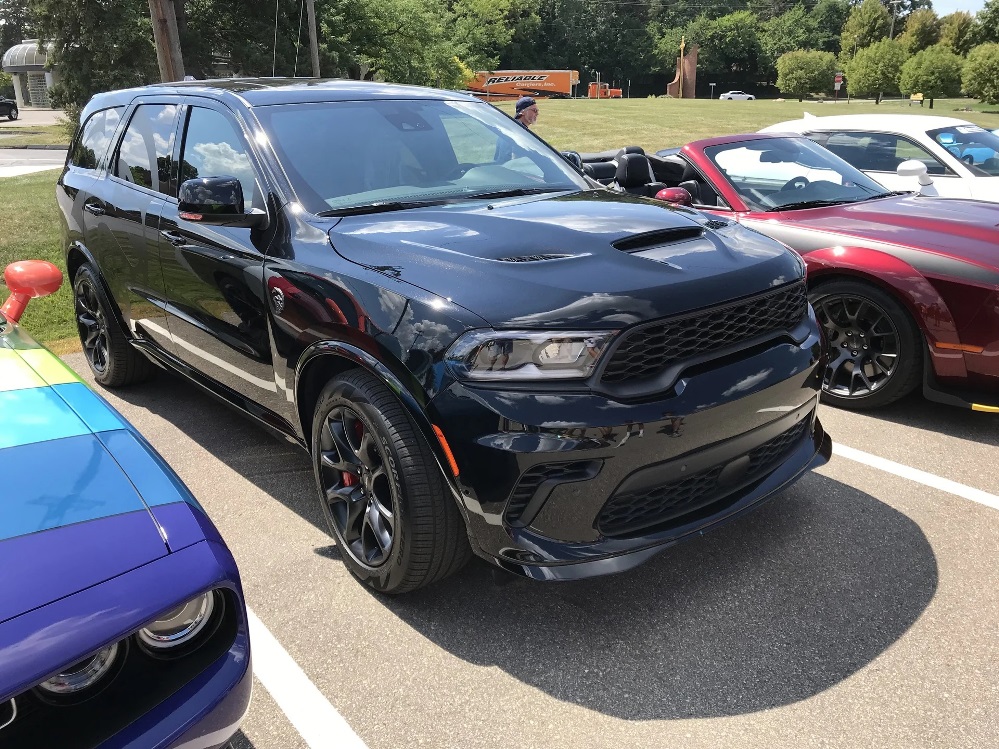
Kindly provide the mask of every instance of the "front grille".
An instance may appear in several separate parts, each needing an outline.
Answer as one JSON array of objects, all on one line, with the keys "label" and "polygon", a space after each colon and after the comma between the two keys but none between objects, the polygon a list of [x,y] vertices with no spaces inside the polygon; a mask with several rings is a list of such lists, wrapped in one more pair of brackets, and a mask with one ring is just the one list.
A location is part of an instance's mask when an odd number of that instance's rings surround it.
[{"label": "front grille", "polygon": [[[725,486],[719,486],[719,479],[727,464],[714,466],[695,475],[644,491],[618,494],[611,497],[602,509],[597,521],[597,527],[605,537],[622,537],[669,523],[680,524],[685,516],[725,497]],[[749,452],[749,465],[740,482],[743,486],[766,475],[778,467],[802,437],[811,419],[810,415],[787,430]]]},{"label": "front grille", "polygon": [[577,462],[545,464],[532,467],[522,475],[509,500],[506,511],[506,520],[513,525],[520,525],[523,521],[530,522],[532,518],[523,516],[532,499],[541,492],[544,496],[538,498],[542,502],[558,484],[587,480],[596,476],[601,466],[601,461],[575,461]]},{"label": "front grille", "polygon": [[776,331],[793,329],[807,313],[807,300],[804,282],[743,301],[709,309],[698,313],[645,325],[627,333],[615,350],[601,376],[602,383],[618,383],[644,380],[659,374],[672,364],[714,352]]}]

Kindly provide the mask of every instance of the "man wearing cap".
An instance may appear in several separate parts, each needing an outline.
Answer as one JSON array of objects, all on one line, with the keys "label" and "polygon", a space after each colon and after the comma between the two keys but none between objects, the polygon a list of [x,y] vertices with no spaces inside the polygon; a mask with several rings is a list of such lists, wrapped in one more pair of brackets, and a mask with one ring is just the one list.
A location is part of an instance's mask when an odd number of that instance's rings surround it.
[{"label": "man wearing cap", "polygon": [[538,115],[538,108],[535,99],[530,96],[523,96],[517,100],[515,107],[516,113],[515,118],[517,122],[527,129],[536,122]]}]

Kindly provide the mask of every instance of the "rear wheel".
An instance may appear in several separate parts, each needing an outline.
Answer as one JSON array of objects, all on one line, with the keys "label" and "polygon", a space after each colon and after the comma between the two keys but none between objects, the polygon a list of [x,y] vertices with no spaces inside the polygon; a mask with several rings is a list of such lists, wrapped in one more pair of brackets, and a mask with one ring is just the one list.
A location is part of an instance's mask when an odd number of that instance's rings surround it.
[{"label": "rear wheel", "polygon": [[8,119],[11,121],[17,120],[20,111],[16,108],[12,108],[8,113]]},{"label": "rear wheel", "polygon": [[808,296],[825,331],[829,350],[829,362],[823,379],[822,399],[832,405],[852,409],[866,409],[884,406],[908,394],[918,385],[922,370],[922,335],[907,311],[891,295],[868,283],[849,280],[836,280],[814,287]]},{"label": "rear wheel", "polygon": [[97,382],[111,388],[137,383],[149,378],[153,371],[153,365],[129,343],[115,316],[94,268],[88,262],[78,269],[74,278],[75,311],[78,330],[85,356]]},{"label": "rear wheel", "polygon": [[366,372],[353,370],[332,380],[322,391],[314,413],[312,440],[313,464],[324,514],[349,571],[367,586],[384,593],[405,593],[441,579],[460,569],[469,559],[471,552],[464,523],[455,502],[449,497],[434,456],[398,400],[380,381]]}]

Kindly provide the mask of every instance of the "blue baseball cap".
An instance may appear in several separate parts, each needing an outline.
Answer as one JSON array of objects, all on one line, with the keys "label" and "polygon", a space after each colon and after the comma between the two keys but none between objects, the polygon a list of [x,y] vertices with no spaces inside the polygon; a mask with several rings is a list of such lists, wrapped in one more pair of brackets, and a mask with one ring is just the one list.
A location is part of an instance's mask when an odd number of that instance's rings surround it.
[{"label": "blue baseball cap", "polygon": [[516,113],[518,115],[522,113],[526,109],[536,104],[536,102],[534,98],[530,96],[524,96],[517,100],[515,107]]}]

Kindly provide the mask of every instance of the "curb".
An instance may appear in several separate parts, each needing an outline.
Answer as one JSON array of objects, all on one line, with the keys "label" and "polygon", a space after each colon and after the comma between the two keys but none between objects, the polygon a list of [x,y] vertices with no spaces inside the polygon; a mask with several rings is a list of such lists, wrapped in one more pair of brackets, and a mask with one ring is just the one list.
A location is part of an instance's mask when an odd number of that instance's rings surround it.
[{"label": "curb", "polygon": [[0,150],[13,149],[49,150],[68,150],[69,146],[67,145],[11,145],[7,146],[3,145],[2,139],[0,139]]}]

